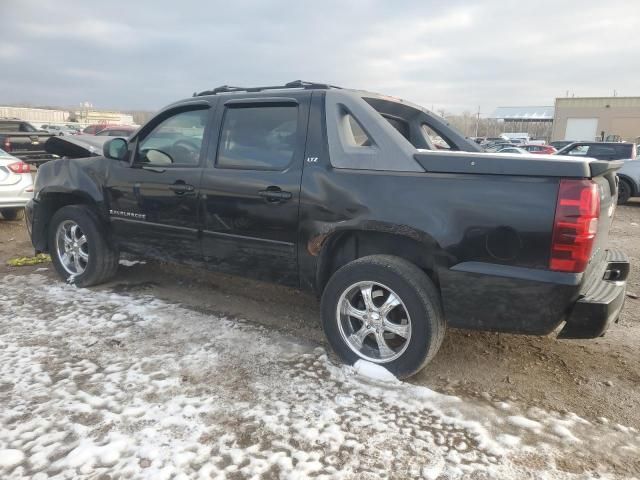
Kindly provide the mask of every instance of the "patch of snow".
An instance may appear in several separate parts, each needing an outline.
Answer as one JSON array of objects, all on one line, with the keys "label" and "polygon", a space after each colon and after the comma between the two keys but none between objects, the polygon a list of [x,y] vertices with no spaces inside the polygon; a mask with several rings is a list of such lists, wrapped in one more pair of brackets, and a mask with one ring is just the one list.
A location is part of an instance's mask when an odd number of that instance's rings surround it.
[{"label": "patch of snow", "polygon": [[507,418],[507,421],[511,424],[515,426],[523,429],[530,430],[534,431],[542,429],[542,424],[534,420],[521,416],[512,416]]},{"label": "patch of snow", "polygon": [[370,362],[361,359],[356,362],[353,367],[356,373],[367,378],[384,382],[398,382],[397,378],[383,366]]},{"label": "patch of snow", "polygon": [[[525,478],[620,478],[610,466],[640,456],[640,440],[635,429],[590,423],[572,413],[562,414],[535,409],[523,412],[514,404],[499,405],[441,394],[425,387],[397,380],[385,368],[362,361],[350,368],[332,363],[325,351],[277,331],[191,310],[144,295],[125,295],[77,288],[34,274],[26,276],[8,275],[0,279],[0,425],[0,479],[20,480],[122,478],[140,479],[279,478],[289,479],[426,478],[481,478],[502,479]],[[555,468],[557,458],[589,458],[585,475],[577,477]],[[38,303],[19,300],[38,291]],[[528,463],[527,458],[533,453],[544,461]]]},{"label": "patch of snow", "polygon": [[6,469],[13,467],[22,463],[25,457],[24,453],[22,451],[15,449],[5,449],[0,451],[0,467],[4,467]]},{"label": "patch of snow", "polygon": [[574,436],[570,430],[566,427],[562,425],[558,424],[552,427],[552,432],[562,438],[568,441],[578,443],[581,441]]},{"label": "patch of snow", "polygon": [[134,260],[120,259],[118,264],[126,267],[130,267],[133,266],[137,264],[146,264],[146,261]]}]

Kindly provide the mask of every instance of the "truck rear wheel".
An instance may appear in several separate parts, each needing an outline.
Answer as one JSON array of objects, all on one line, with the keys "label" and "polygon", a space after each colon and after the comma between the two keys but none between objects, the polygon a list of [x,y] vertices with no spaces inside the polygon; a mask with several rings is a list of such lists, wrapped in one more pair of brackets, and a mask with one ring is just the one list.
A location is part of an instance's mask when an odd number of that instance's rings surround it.
[{"label": "truck rear wheel", "polygon": [[427,275],[415,265],[401,258],[388,255],[372,255],[355,260],[342,267],[332,276],[323,292],[321,306],[323,327],[328,340],[334,350],[343,361],[351,365],[360,359],[382,365],[399,378],[406,378],[418,372],[434,357],[442,342],[445,330],[445,323],[437,290]]},{"label": "truck rear wheel", "polygon": [[617,204],[620,205],[626,204],[630,200],[632,190],[631,186],[627,180],[620,178],[618,186],[618,197]]},{"label": "truck rear wheel", "polygon": [[96,213],[90,207],[83,205],[73,205],[63,207],[54,214],[49,225],[48,243],[52,261],[57,272],[64,280],[71,282],[81,287],[86,287],[102,283],[114,276],[117,270],[119,257],[117,249],[110,244],[105,226]]}]

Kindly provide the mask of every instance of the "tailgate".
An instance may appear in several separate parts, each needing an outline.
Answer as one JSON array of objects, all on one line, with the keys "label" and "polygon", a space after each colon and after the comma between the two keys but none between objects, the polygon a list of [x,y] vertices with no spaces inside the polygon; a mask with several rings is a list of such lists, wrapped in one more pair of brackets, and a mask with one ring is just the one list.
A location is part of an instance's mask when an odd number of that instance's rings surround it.
[{"label": "tailgate", "polygon": [[596,237],[594,243],[592,256],[589,264],[587,268],[585,277],[587,283],[600,279],[606,265],[605,261],[609,235],[609,231],[612,223],[617,202],[618,188],[618,182],[616,171],[623,165],[623,161],[591,161],[590,166],[592,175],[592,179],[598,186],[600,197],[600,215],[598,221],[598,228]]},{"label": "tailgate", "polygon": [[10,142],[11,146],[11,153],[40,152],[44,152],[44,143],[53,135],[42,133],[33,132],[35,133],[26,133],[23,135],[12,135],[7,137],[6,141]]}]

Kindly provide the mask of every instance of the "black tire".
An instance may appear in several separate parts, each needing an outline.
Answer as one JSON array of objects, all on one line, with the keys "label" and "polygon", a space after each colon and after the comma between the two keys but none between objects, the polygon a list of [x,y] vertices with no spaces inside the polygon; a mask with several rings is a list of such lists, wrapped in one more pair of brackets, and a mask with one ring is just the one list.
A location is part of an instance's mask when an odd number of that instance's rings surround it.
[{"label": "black tire", "polygon": [[620,205],[626,204],[629,200],[631,196],[632,192],[632,188],[630,184],[627,180],[620,178],[618,188],[618,197],[617,204]]},{"label": "black tire", "polygon": [[340,268],[330,279],[322,295],[321,305],[323,329],[332,348],[344,362],[351,365],[361,358],[348,344],[341,334],[337,316],[338,304],[343,293],[356,283],[364,281],[378,282],[392,290],[402,301],[411,319],[411,334],[405,351],[398,357],[389,362],[380,364],[399,378],[410,377],[423,368],[436,354],[443,340],[446,328],[439,295],[433,283],[423,271],[413,264],[401,258],[388,255],[372,255],[355,260]]},{"label": "black tire", "polygon": [[119,260],[119,252],[110,240],[108,230],[97,214],[91,207],[83,205],[70,205],[59,209],[53,216],[49,225],[48,240],[49,250],[54,267],[61,278],[68,282],[72,274],[65,269],[57,253],[56,234],[59,225],[66,220],[71,220],[78,225],[86,237],[89,257],[84,272],[73,277],[73,283],[81,287],[93,286],[107,281],[114,276],[117,271]]},{"label": "black tire", "polygon": [[13,221],[14,220],[20,220],[24,218],[24,208],[7,208],[5,209],[0,209],[0,213],[5,220]]}]

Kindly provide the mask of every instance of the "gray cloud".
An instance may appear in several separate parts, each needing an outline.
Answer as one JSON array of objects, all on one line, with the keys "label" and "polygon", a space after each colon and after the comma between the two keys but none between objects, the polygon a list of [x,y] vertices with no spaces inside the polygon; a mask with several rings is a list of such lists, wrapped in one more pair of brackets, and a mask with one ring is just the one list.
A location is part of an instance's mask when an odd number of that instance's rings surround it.
[{"label": "gray cloud", "polygon": [[366,89],[398,96],[426,106],[457,112],[478,107],[488,113],[497,105],[549,104],[568,90],[578,95],[609,95],[616,89],[619,95],[639,95],[640,2],[579,0],[522,2],[504,0],[464,1],[350,1],[326,0],[322,2],[256,1],[218,2],[203,0],[86,2],[81,0],[50,2],[31,0],[3,0],[3,27],[0,33],[0,103],[27,101],[40,104],[76,105],[83,100],[104,108],[158,108],[193,92],[223,84],[255,85],[280,83],[301,78]]}]

